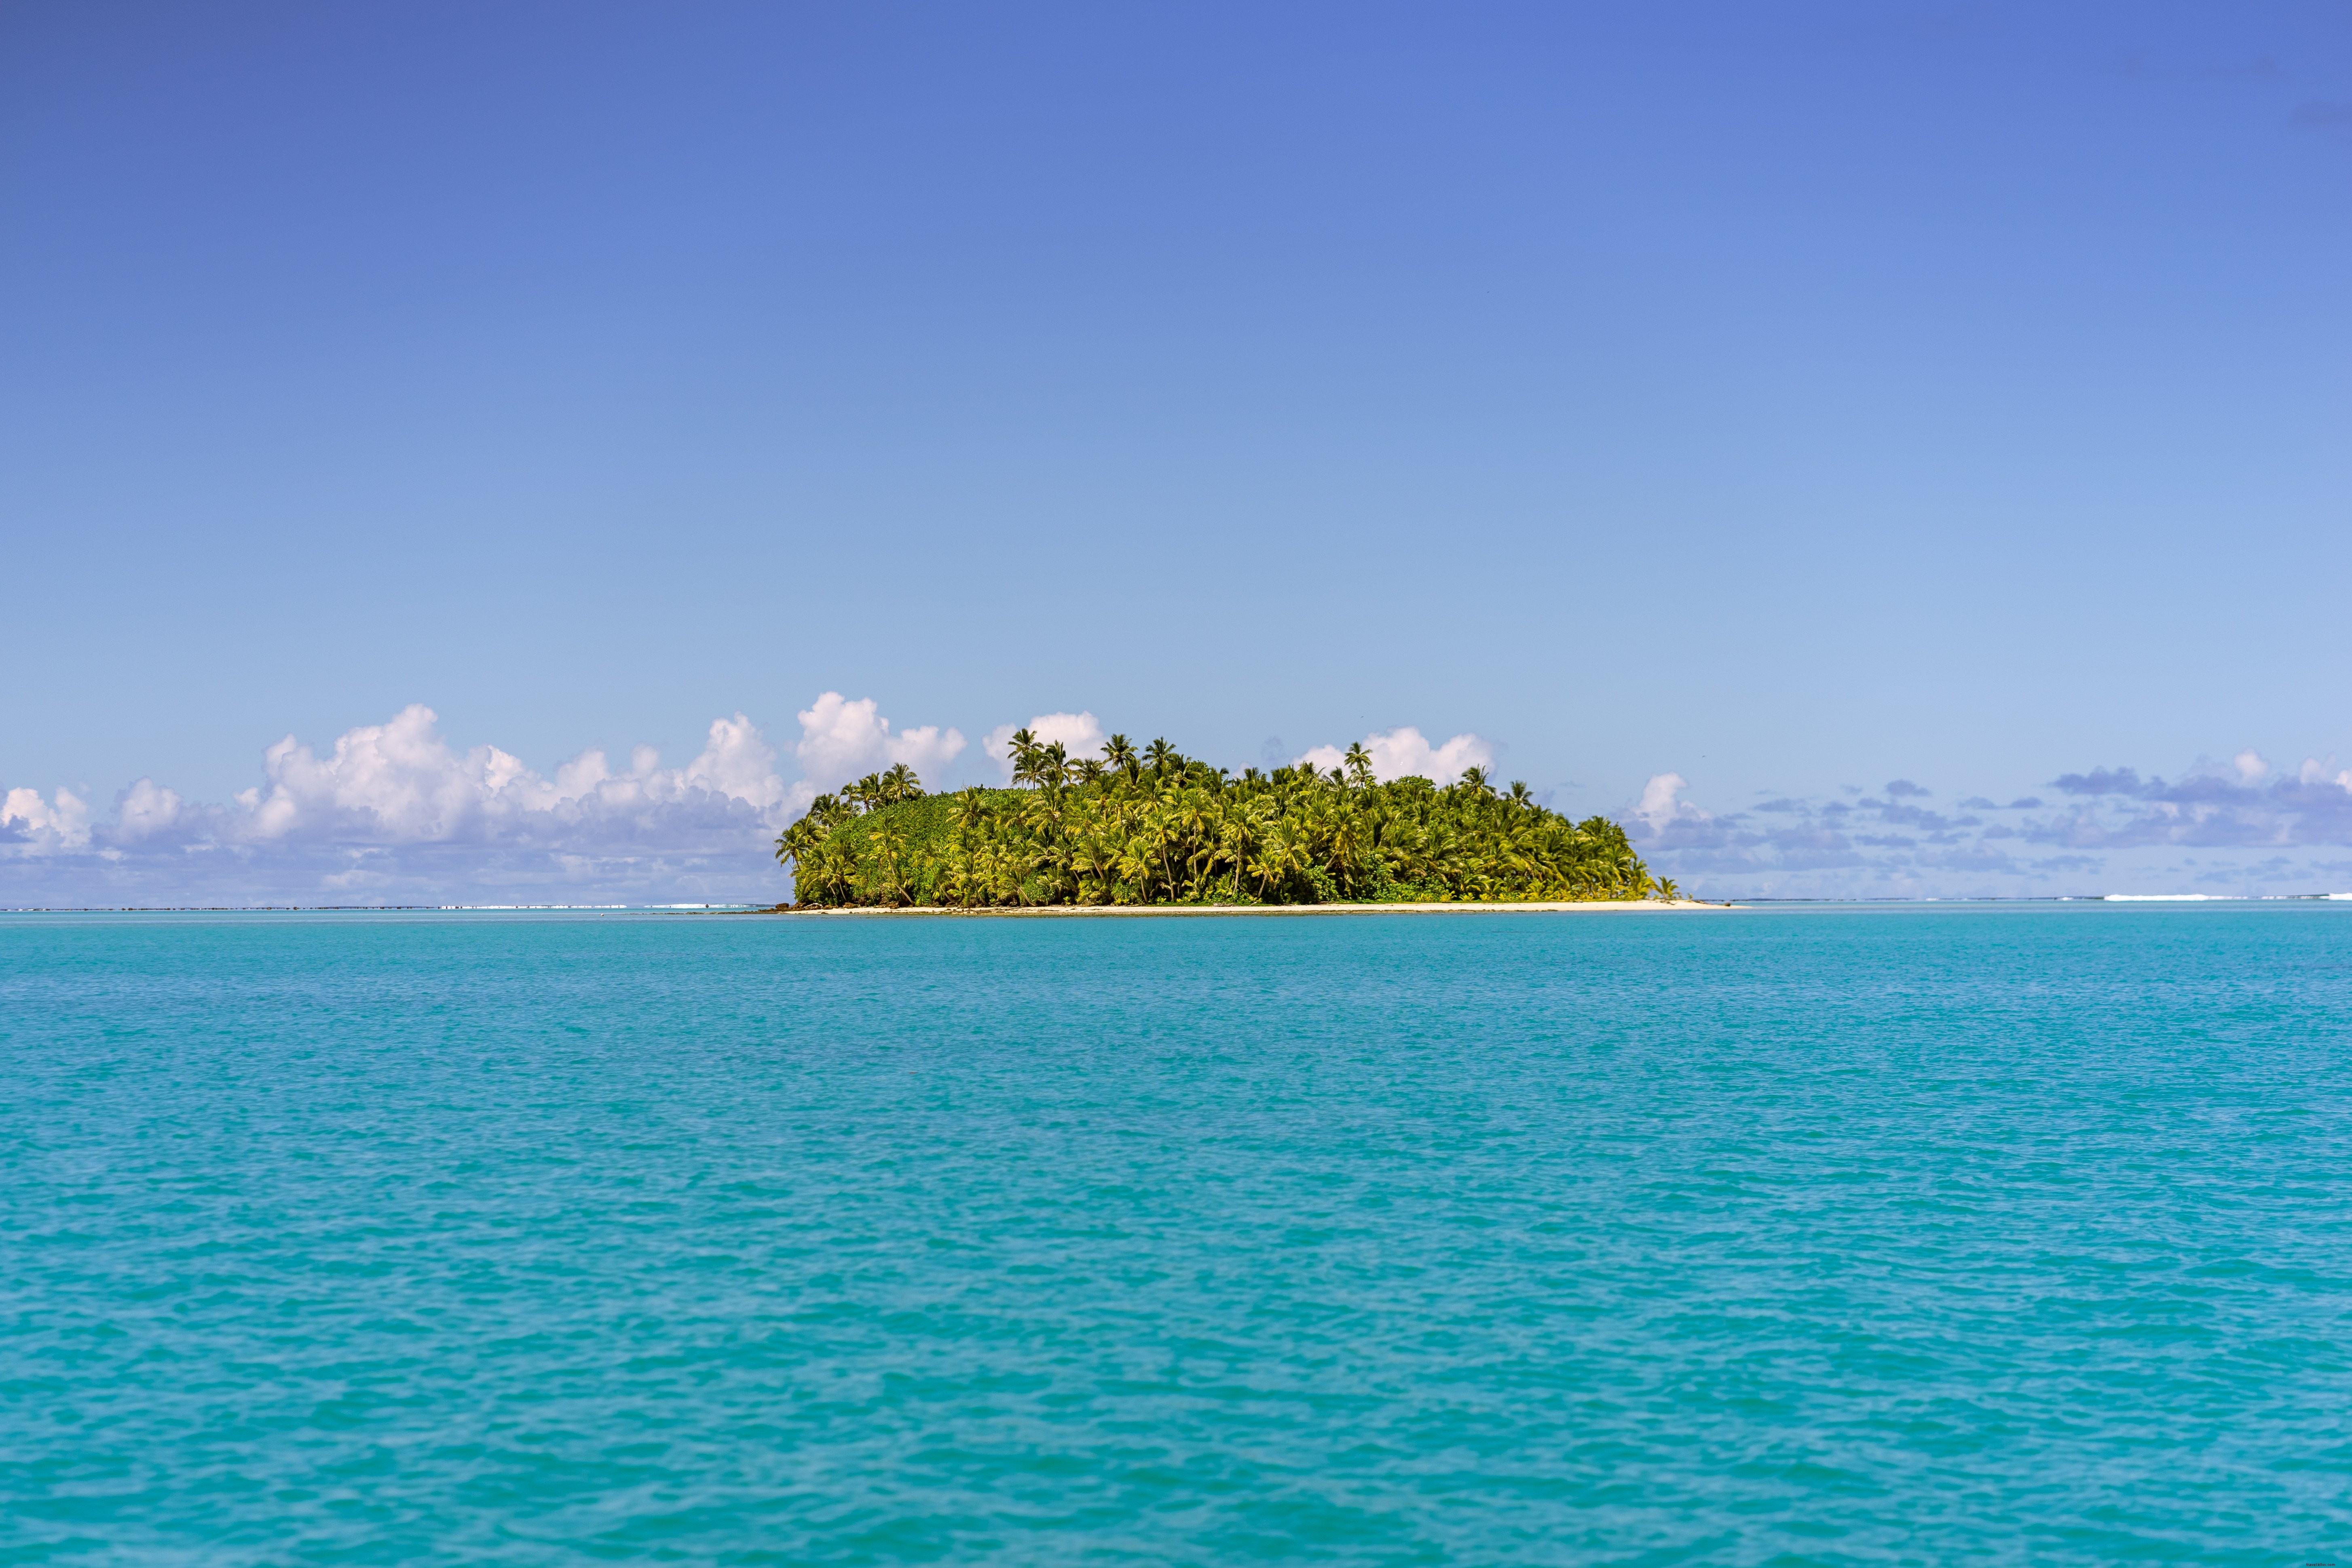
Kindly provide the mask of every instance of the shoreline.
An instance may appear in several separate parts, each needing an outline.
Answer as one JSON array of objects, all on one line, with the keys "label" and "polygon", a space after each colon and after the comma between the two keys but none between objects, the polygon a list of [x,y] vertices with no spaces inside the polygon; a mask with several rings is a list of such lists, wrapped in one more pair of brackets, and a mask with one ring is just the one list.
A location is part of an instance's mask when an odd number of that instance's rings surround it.
[{"label": "shoreline", "polygon": [[1055,918],[1132,917],[1262,917],[1387,914],[1469,914],[1731,910],[1740,906],[1689,900],[1492,902],[1330,903],[1309,905],[1064,905],[1024,907],[859,906],[814,909],[773,909],[761,913],[823,918],[898,917]]}]

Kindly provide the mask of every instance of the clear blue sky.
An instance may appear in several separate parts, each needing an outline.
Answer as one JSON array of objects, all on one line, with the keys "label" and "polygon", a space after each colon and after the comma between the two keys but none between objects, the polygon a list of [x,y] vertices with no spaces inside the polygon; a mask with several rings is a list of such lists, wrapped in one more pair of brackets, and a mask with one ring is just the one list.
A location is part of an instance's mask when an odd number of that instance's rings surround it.
[{"label": "clear blue sky", "polygon": [[260,749],[290,731],[316,746],[421,701],[457,747],[490,742],[544,771],[589,744],[692,756],[712,717],[744,710],[789,754],[795,712],[828,689],[963,732],[1065,709],[1234,764],[1402,725],[1479,734],[1566,809],[1622,811],[1666,770],[1718,816],[1774,793],[1823,799],[1902,775],[1938,794],[2012,795],[2100,765],[2173,775],[2253,746],[2284,767],[2352,748],[2346,605],[2352,530],[2352,7],[2329,5],[1049,6],[13,5],[0,12],[0,785],[113,792],[143,774],[214,802],[260,780]]}]

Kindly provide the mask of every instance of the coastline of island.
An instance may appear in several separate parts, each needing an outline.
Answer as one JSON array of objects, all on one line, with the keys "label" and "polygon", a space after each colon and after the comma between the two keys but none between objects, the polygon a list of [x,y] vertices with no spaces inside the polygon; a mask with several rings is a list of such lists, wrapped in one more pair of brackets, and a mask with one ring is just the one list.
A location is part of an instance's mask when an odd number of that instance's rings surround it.
[{"label": "coastline of island", "polygon": [[777,910],[968,912],[1369,912],[1600,907],[1697,908],[1670,879],[1654,877],[1618,823],[1599,816],[1573,822],[1542,803],[1523,781],[1498,789],[1485,768],[1471,766],[1450,784],[1414,773],[1381,780],[1360,744],[1327,771],[1307,759],[1266,772],[1211,767],[1159,739],[1141,748],[1113,733],[1096,755],[1078,757],[1023,730],[1010,737],[1011,784],[934,794],[903,763],[820,796],[776,840],[776,858],[793,871],[794,901]]}]

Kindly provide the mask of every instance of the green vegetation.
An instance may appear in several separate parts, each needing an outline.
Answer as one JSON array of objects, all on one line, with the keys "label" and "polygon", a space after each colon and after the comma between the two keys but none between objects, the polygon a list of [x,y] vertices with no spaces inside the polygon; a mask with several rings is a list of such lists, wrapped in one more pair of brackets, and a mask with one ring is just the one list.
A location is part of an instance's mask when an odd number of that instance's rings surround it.
[{"label": "green vegetation", "polygon": [[1480,768],[1443,788],[1417,776],[1378,784],[1360,745],[1328,774],[1307,764],[1233,777],[1155,742],[1139,752],[1123,735],[1110,736],[1104,758],[1076,761],[1023,730],[1013,737],[1015,787],[929,795],[903,764],[819,799],[777,841],[777,858],[793,868],[796,897],[803,906],[960,906],[1285,904],[1349,901],[1622,900],[1646,897],[1659,889],[1618,826],[1596,816],[1576,824],[1534,803],[1523,783],[1498,794]]}]

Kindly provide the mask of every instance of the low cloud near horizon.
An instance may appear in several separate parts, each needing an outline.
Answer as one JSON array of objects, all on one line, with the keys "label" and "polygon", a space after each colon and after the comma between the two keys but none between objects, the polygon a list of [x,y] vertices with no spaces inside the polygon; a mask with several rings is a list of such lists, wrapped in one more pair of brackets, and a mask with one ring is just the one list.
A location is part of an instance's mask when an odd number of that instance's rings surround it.
[{"label": "low cloud near horizon", "polygon": [[896,731],[873,701],[826,691],[798,715],[797,782],[783,778],[777,749],[743,712],[711,721],[703,751],[682,767],[665,768],[654,748],[638,746],[623,765],[592,747],[544,774],[493,744],[458,751],[443,737],[432,709],[414,703],[385,722],[347,730],[323,755],[290,733],[263,752],[263,783],[220,804],[197,803],[149,777],[123,788],[105,818],[71,789],[10,788],[0,798],[0,903],[345,902],[732,902],[779,900],[789,887],[772,858],[773,836],[819,793],[901,762],[935,787],[967,742],[959,731],[929,725]]},{"label": "low cloud near horizon", "polygon": [[2327,852],[2352,848],[2352,771],[2313,757],[2289,773],[2249,748],[2222,763],[2200,763],[2174,783],[2122,766],[2059,775],[2046,785],[2059,798],[2024,795],[2001,805],[1978,794],[1942,810],[1930,803],[1936,792],[1903,778],[1850,798],[1772,798],[1741,809],[1709,810],[1691,797],[1692,784],[1676,772],[1655,774],[1620,816],[1645,861],[1695,890],[1732,897],[1929,897],[2083,895],[2111,891],[2317,892],[2352,886],[2352,858]]},{"label": "low cloud near horizon", "polygon": [[[542,773],[496,745],[453,746],[424,704],[346,731],[323,752],[289,734],[262,752],[261,782],[222,803],[199,803],[150,776],[121,788],[105,811],[74,788],[0,790],[0,906],[68,905],[766,902],[787,896],[789,881],[772,860],[772,837],[819,793],[902,762],[938,789],[961,758],[1009,774],[1010,722],[992,729],[975,749],[951,726],[895,727],[873,700],[827,691],[801,711],[788,756],[743,712],[712,721],[699,753],[675,768],[646,746],[620,760],[592,747]],[[1740,806],[1712,799],[1681,772],[1658,772],[1615,814],[1653,867],[1692,890],[1729,897],[2011,896],[2119,890],[2315,891],[2351,886],[2352,771],[2315,757],[2282,770],[2251,749],[2168,780],[2125,766],[2060,774],[2027,795],[1942,792],[1908,777],[1830,797],[1778,795]],[[1496,743],[1465,732],[1436,744],[1411,725],[1365,736],[1377,778],[1423,774],[1443,783],[1496,760]],[[1025,727],[1080,757],[1100,755],[1106,729],[1091,711],[1036,714]],[[1343,762],[1342,748],[1325,744],[1297,758],[1328,770]]]},{"label": "low cloud near horizon", "polygon": [[[72,788],[0,790],[0,905],[163,905],[283,902],[348,904],[765,902],[787,897],[790,884],[772,858],[773,837],[823,792],[900,763],[940,789],[969,743],[952,726],[895,727],[873,699],[826,691],[799,713],[789,759],[744,712],[712,721],[701,752],[681,766],[666,767],[653,747],[635,747],[623,763],[593,747],[543,773],[495,745],[453,746],[431,707],[414,703],[383,723],[354,726],[322,751],[289,733],[262,752],[262,782],[222,803],[196,802],[150,776],[120,789],[107,813]],[[1419,773],[1448,781],[1467,765],[1491,763],[1496,747],[1464,734],[1435,747],[1408,726],[1366,737],[1380,778]],[[1025,727],[1078,757],[1099,756],[1107,732],[1092,711],[1034,715]],[[990,731],[977,750],[1009,778],[1011,722]]]}]

